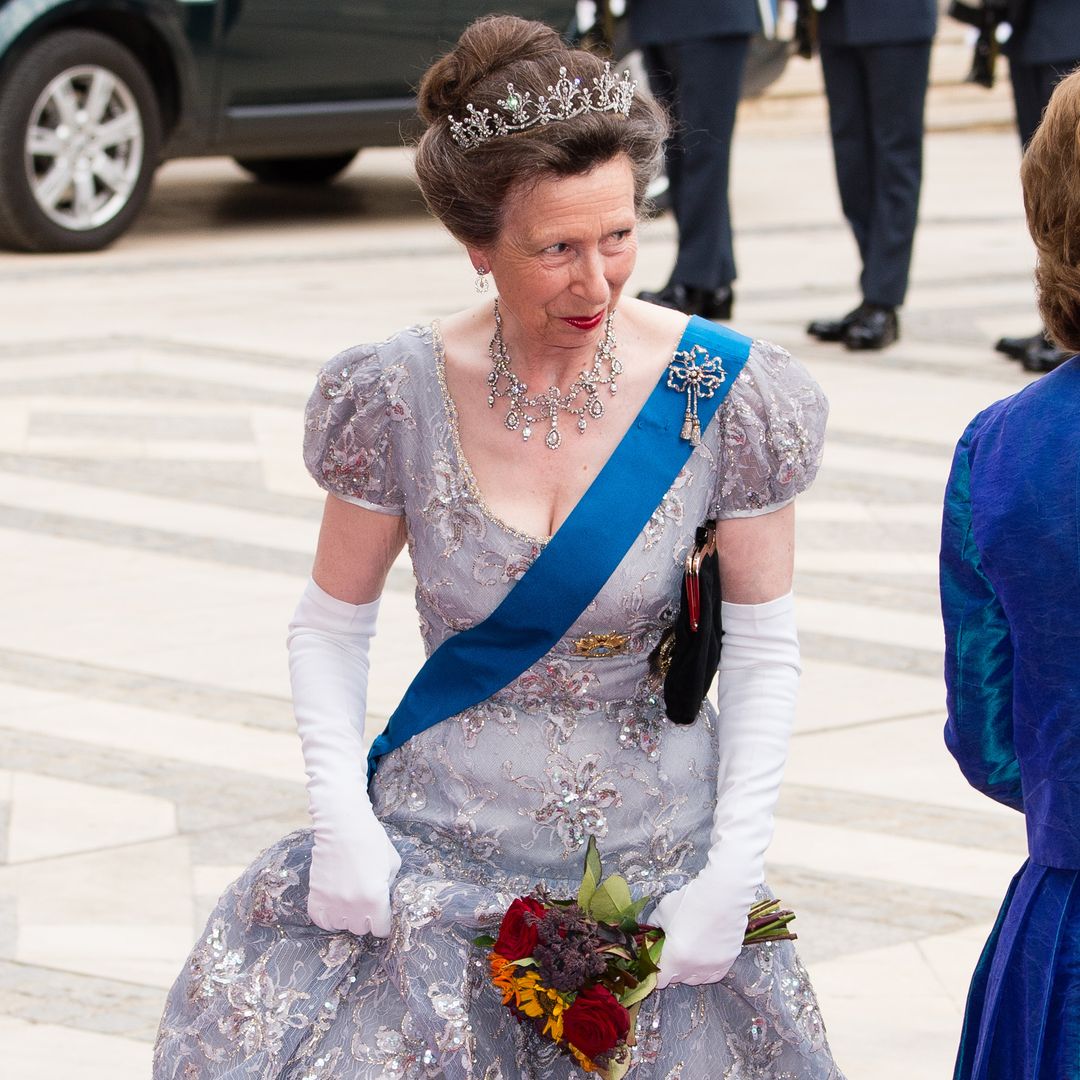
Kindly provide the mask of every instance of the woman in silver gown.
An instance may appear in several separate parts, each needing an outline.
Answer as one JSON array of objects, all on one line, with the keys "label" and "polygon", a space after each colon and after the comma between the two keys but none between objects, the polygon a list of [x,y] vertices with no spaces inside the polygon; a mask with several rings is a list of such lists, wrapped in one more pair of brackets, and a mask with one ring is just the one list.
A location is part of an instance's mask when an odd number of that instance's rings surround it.
[{"label": "woman in silver gown", "polygon": [[[426,76],[419,95],[427,126],[416,165],[427,202],[465,247],[483,285],[491,271],[500,300],[342,352],[322,370],[306,414],[305,462],[328,496],[314,569],[290,630],[290,667],[314,824],[267,849],[223,895],[169,996],[155,1052],[155,1080],[444,1078],[448,1080],[572,1080],[580,1068],[504,1009],[472,938],[494,927],[512,899],[544,883],[555,896],[576,892],[587,837],[596,836],[608,872],[624,874],[636,894],[662,897],[651,918],[668,931],[659,989],[643,1003],[631,1077],[644,1080],[839,1080],[810,981],[790,942],[741,948],[748,906],[765,892],[762,865],[793,712],[799,661],[790,599],[794,497],[811,483],[819,463],[827,405],[815,381],[780,348],[758,340],[720,408],[621,563],[554,648],[484,701],[427,729],[384,756],[368,788],[362,739],[368,650],[379,595],[391,563],[407,542],[417,582],[416,601],[427,652],[487,618],[522,578],[584,494],[666,371],[687,324],[683,315],[620,295],[634,265],[637,220],[667,127],[652,101],[538,24],[498,16],[475,23]],[[725,634],[717,713],[708,702],[692,726],[671,726],[648,657],[677,610],[683,563],[699,523],[717,517]]]}]

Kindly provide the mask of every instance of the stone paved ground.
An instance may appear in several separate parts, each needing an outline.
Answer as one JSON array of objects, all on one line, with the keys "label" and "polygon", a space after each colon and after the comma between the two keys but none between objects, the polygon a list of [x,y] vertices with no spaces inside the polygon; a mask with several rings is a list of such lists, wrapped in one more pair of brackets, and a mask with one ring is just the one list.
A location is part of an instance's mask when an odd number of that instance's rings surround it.
[{"label": "stone paved ground", "polygon": [[[134,1080],[145,1075],[161,1000],[216,894],[264,844],[306,820],[300,757],[291,729],[282,633],[312,553],[321,501],[299,463],[300,410],[319,362],[343,346],[443,315],[472,300],[467,259],[423,215],[400,151],[365,153],[342,184],[318,194],[258,189],[225,161],[167,165],[138,228],[111,252],[85,257],[0,257],[0,894],[0,1036],[7,1074],[26,1080]],[[770,863],[771,882],[798,910],[803,952],[816,982],[838,1058],[853,1080],[948,1076],[967,978],[1006,884],[1025,853],[1020,818],[969,792],[944,751],[935,565],[939,503],[953,442],[973,412],[1028,381],[988,347],[997,334],[1033,330],[1030,260],[1016,180],[1018,154],[1005,96],[941,85],[931,99],[923,220],[901,344],[881,356],[854,356],[804,339],[807,318],[844,311],[853,303],[853,247],[839,214],[813,69],[803,69],[745,112],[733,180],[740,266],[736,327],[784,343],[808,362],[833,401],[827,457],[818,484],[800,503],[797,589],[807,673]],[[407,566],[392,573],[374,660],[373,723],[386,716],[420,657]],[[664,218],[646,227],[634,288],[660,284],[671,262],[673,226]],[[939,52],[938,68],[967,62],[952,35]]]}]

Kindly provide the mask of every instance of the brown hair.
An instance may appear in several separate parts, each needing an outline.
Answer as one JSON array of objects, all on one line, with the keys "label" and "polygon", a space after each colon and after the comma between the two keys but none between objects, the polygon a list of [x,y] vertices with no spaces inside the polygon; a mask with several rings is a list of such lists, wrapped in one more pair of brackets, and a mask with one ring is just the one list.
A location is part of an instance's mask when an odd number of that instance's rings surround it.
[{"label": "brown hair", "polygon": [[603,72],[604,60],[593,54],[569,47],[555,31],[543,24],[509,16],[487,16],[467,26],[454,49],[431,65],[421,83],[418,96],[420,112],[427,125],[417,147],[415,166],[420,188],[430,209],[459,241],[481,247],[491,245],[500,234],[504,201],[512,188],[551,176],[581,175],[625,153],[633,169],[636,209],[643,209],[647,184],[657,173],[668,128],[665,113],[638,88],[628,117],[617,113],[593,112],[490,139],[471,149],[461,149],[450,136],[449,117],[464,118],[467,104],[498,111],[497,100],[506,96],[508,82],[538,98],[558,79],[560,66],[587,85]]},{"label": "brown hair", "polygon": [[1062,348],[1080,352],[1080,73],[1079,69],[1058,83],[1041,122],[1027,149],[1020,169],[1028,226],[1038,252],[1038,260],[1035,272],[1039,308],[1049,336]]}]

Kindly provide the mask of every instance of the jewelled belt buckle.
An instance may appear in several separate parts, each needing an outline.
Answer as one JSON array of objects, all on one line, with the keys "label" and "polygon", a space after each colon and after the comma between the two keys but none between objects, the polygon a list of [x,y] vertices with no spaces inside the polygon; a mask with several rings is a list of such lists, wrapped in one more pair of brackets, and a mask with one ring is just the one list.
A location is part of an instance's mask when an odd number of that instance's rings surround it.
[{"label": "jewelled belt buckle", "polygon": [[606,658],[619,655],[625,652],[630,639],[629,635],[617,633],[593,633],[574,640],[575,655],[586,658]]}]

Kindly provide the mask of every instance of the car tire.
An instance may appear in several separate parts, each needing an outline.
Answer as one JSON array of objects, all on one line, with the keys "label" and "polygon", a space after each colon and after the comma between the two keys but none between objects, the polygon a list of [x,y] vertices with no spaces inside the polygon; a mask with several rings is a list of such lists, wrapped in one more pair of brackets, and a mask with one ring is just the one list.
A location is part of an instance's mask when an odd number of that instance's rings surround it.
[{"label": "car tire", "polygon": [[302,185],[314,185],[329,182],[342,173],[354,159],[359,151],[355,150],[339,154],[314,157],[265,158],[235,158],[237,163],[261,182],[273,184]]},{"label": "car tire", "polygon": [[105,35],[91,30],[58,30],[27,48],[0,82],[0,245],[33,252],[93,251],[109,245],[128,228],[142,207],[159,159],[162,126],[155,92],[145,69],[127,48]]}]

